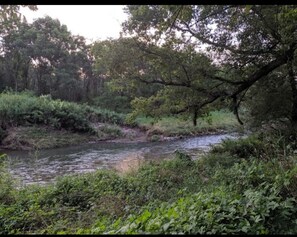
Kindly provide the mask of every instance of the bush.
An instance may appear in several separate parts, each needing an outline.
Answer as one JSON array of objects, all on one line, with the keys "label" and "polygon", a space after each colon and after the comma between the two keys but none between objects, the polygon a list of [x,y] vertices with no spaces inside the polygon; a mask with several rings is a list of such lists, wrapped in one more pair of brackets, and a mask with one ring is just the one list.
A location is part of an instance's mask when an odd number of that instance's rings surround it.
[{"label": "bush", "polygon": [[247,138],[243,138],[236,140],[227,139],[222,142],[220,146],[216,146],[210,151],[213,153],[228,153],[233,156],[236,156],[240,158],[246,158],[255,157],[259,158],[264,156],[265,152],[264,145],[265,144],[256,137],[252,136],[251,136]]},{"label": "bush", "polygon": [[126,96],[121,96],[114,92],[110,92],[109,90],[106,91],[104,91],[101,95],[94,98],[92,100],[91,104],[94,106],[114,111],[118,113],[127,113],[131,112],[130,100],[132,100]]},{"label": "bush", "polygon": [[[6,234],[294,234],[297,230],[297,221],[296,189],[297,179],[296,156],[292,154],[286,157],[275,157],[265,160],[254,157],[239,159],[237,155],[231,155],[227,152],[209,154],[196,160],[181,151],[177,150],[170,160],[146,163],[136,172],[120,175],[108,170],[101,170],[91,173],[61,177],[53,184],[45,186],[28,186],[24,188],[17,189],[6,176],[1,176],[0,188],[0,234]],[[268,146],[264,141],[264,147]]]},{"label": "bush", "polygon": [[11,176],[9,172],[7,170],[7,155],[3,154],[0,154],[0,203],[5,204],[9,204],[13,202],[14,200],[14,192],[13,192],[15,184],[14,180]]},{"label": "bush", "polygon": [[36,97],[27,92],[17,93],[7,92],[0,94],[0,120],[6,126],[14,126],[30,124],[42,124],[49,125],[58,129],[62,128],[73,131],[95,133],[94,129],[91,126],[90,122],[106,122],[120,124],[124,124],[124,116],[107,110],[96,109],[86,105],[81,105],[71,102],[67,102],[59,100],[52,100],[50,96],[44,96]]},{"label": "bush", "polygon": [[99,133],[107,134],[108,136],[108,138],[115,138],[123,136],[123,134],[120,128],[115,125],[106,125],[99,127],[98,132]]},{"label": "bush", "polygon": [[271,185],[267,184],[260,190],[247,189],[242,195],[237,195],[228,191],[221,187],[214,191],[207,193],[200,192],[180,199],[171,204],[167,203],[162,203],[162,205],[151,211],[145,210],[136,215],[132,215],[125,220],[120,219],[109,227],[108,229],[103,231],[95,225],[91,233],[96,234],[102,233],[107,234],[260,234],[293,233],[296,229],[296,222],[291,219],[296,213],[293,200],[289,199],[283,200],[279,197]]}]

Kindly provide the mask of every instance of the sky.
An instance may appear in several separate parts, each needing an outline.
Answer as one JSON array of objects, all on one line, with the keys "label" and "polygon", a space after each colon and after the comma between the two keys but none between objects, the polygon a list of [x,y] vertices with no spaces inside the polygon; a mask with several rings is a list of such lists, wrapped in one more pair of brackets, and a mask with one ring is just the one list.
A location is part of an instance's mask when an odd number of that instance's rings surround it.
[{"label": "sky", "polygon": [[104,40],[108,38],[118,38],[121,30],[121,23],[127,19],[127,14],[125,14],[123,9],[125,5],[37,5],[38,9],[37,11],[32,11],[26,8],[22,9],[21,12],[26,18],[29,23],[31,23],[36,19],[47,15],[55,19],[59,19],[60,23],[66,25],[69,31],[74,35],[80,35],[85,37],[89,43],[93,42],[97,40]]}]

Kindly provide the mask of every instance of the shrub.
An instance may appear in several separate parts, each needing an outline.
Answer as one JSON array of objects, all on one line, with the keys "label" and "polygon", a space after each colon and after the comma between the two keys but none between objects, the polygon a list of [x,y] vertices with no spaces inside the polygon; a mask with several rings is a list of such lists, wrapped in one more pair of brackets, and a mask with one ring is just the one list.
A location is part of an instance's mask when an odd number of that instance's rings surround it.
[{"label": "shrub", "polygon": [[264,143],[257,138],[258,137],[251,136],[247,138],[241,138],[237,140],[226,139],[219,145],[212,148],[211,152],[214,153],[222,153],[226,152],[233,156],[236,156],[240,158],[259,157],[263,156],[265,152],[264,145]]},{"label": "shrub", "polygon": [[[0,94],[0,120],[6,126],[15,126],[29,124],[42,124],[49,125],[58,129],[62,128],[73,131],[95,133],[94,129],[91,126],[90,122],[106,122],[124,125],[124,115],[106,110],[96,109],[86,105],[80,105],[75,103],[58,100],[54,100],[49,96],[44,96],[36,97],[27,92],[17,93],[7,92]],[[4,133],[0,131],[0,135]]]},{"label": "shrub", "polygon": [[[226,152],[220,153],[211,153],[195,161],[183,151],[177,150],[169,160],[146,163],[136,172],[120,175],[108,170],[101,170],[90,173],[61,177],[53,184],[45,186],[28,186],[24,188],[17,189],[11,184],[11,180],[0,175],[1,180],[0,185],[0,234],[6,234],[294,234],[297,230],[296,218],[297,214],[296,196],[297,172],[295,155],[275,157],[265,160],[250,156],[248,160]],[[264,140],[264,147],[268,147]]]},{"label": "shrub", "polygon": [[11,176],[7,169],[7,155],[5,154],[0,154],[0,203],[5,204],[9,204],[14,201],[14,192],[13,192],[15,184],[14,180]]},{"label": "shrub", "polygon": [[145,210],[136,215],[132,215],[125,220],[120,219],[109,227],[108,229],[103,231],[99,228],[95,226],[91,233],[118,234],[261,234],[292,233],[296,228],[296,223],[291,219],[296,213],[293,200],[289,199],[283,200],[279,197],[271,185],[267,184],[260,190],[247,189],[242,195],[237,195],[228,191],[221,187],[214,191],[207,193],[200,192],[180,199],[172,203],[164,203],[153,211]]}]

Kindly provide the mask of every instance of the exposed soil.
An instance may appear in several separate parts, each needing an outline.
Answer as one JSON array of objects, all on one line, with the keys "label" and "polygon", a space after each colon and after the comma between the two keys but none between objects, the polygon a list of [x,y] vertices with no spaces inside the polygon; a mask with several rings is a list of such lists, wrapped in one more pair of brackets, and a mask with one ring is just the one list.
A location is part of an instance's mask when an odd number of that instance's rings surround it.
[{"label": "exposed soil", "polygon": [[[110,142],[131,143],[135,143],[149,141],[149,136],[145,129],[139,128],[122,127],[106,124],[101,123],[93,124],[93,126],[98,132],[98,136],[81,133],[75,133],[70,131],[64,130],[57,130],[47,126],[25,126],[13,127],[7,130],[7,135],[2,141],[0,145],[0,149],[19,150],[25,150],[44,149],[61,147],[78,144],[86,143],[90,142],[94,143],[95,142],[106,141]],[[108,128],[106,132],[103,128]]]},{"label": "exposed soil", "polygon": [[13,127],[7,130],[7,136],[3,139],[1,144],[0,149],[19,150],[28,150],[43,149],[60,147],[78,144],[87,142],[96,138],[87,134],[74,133],[69,131],[63,130],[56,130],[50,127],[46,126],[20,126],[18,127]]},{"label": "exposed soil", "polygon": [[[157,129],[151,129],[147,130],[146,128],[142,127],[136,127],[132,128],[127,126],[118,127],[116,128],[120,129],[120,133],[122,134],[116,137],[112,137],[109,133],[109,135],[107,134],[105,138],[103,137],[99,139],[100,141],[104,140],[105,141],[111,142],[128,143],[134,143],[152,141],[160,141],[174,139],[173,137],[168,137],[164,136],[161,132],[156,130]],[[97,123],[92,126],[98,131],[103,127],[108,125],[104,123]]]},{"label": "exposed soil", "polygon": [[1,146],[2,149],[19,150],[32,150],[30,149],[34,146],[28,141],[25,141],[18,136],[19,130],[18,128],[11,128],[13,129],[9,129],[8,134],[2,141]]},{"label": "exposed soil", "polygon": [[95,143],[102,141],[125,143],[154,142],[177,139],[184,136],[166,137],[162,132],[155,128],[148,129],[136,127],[132,128],[127,126],[122,127],[115,125],[103,123],[94,123],[92,127],[97,131],[97,135],[92,135],[84,133],[76,133],[65,130],[57,130],[48,126],[22,126],[10,128],[7,132],[8,134],[2,141],[0,145],[0,149],[19,150],[27,150],[44,149],[62,147],[90,142]]},{"label": "exposed soil", "polygon": [[147,135],[145,130],[138,128],[122,127],[121,130],[123,137],[119,137],[114,139],[108,140],[111,142],[119,142],[123,143],[128,142],[143,142],[147,141]]},{"label": "exposed soil", "polygon": [[129,143],[147,142],[149,141],[153,142],[154,141],[162,141],[175,139],[180,137],[168,137],[163,134],[159,131],[156,132],[155,129],[151,129],[147,130],[144,128],[135,128],[125,127],[121,127],[121,131],[123,135],[122,137],[118,137],[114,139],[109,139],[108,141],[112,142]]}]

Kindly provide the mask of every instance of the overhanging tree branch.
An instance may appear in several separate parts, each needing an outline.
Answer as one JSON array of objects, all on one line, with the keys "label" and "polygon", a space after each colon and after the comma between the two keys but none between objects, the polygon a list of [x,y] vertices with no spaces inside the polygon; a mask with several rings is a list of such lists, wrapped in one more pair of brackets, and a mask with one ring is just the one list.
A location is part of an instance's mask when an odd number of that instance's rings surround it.
[{"label": "overhanging tree branch", "polygon": [[193,31],[187,22],[183,21],[182,20],[182,24],[187,28],[182,28],[181,26],[175,25],[175,27],[176,29],[181,31],[184,33],[190,33],[191,35],[199,40],[204,43],[214,46],[218,48],[222,48],[228,50],[233,53],[238,54],[254,55],[267,54],[271,54],[271,48],[272,47],[276,47],[274,46],[272,46],[270,48],[266,49],[256,50],[258,51],[246,50],[240,50],[233,47],[229,46],[224,43],[220,43],[209,40],[209,39],[202,36],[200,34]]},{"label": "overhanging tree branch", "polygon": [[289,58],[293,57],[294,52],[296,49],[296,43],[294,43],[290,48],[290,49],[286,51],[283,55],[274,60],[268,64],[264,66],[250,76],[249,76],[248,80],[247,80],[232,93],[230,97],[232,98],[236,96],[240,93],[245,90],[251,86],[256,82],[262,78],[267,75],[275,69],[287,63],[288,59]]}]

